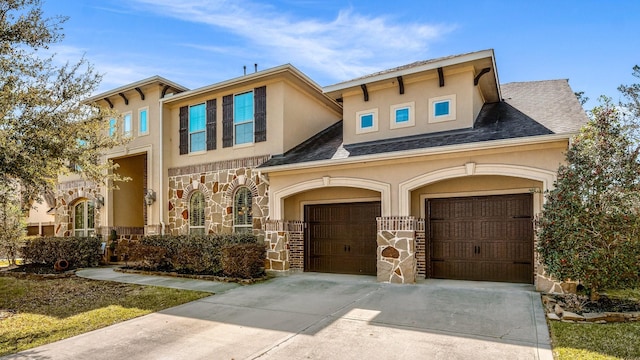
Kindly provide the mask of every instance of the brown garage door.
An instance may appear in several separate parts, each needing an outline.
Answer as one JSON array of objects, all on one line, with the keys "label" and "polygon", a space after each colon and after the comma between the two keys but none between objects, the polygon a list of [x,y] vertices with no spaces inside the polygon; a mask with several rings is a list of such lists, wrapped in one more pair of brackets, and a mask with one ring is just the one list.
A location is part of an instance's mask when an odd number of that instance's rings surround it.
[{"label": "brown garage door", "polygon": [[305,220],[308,225],[305,240],[305,271],[337,273],[376,275],[376,251],[377,247],[376,238],[376,217],[380,216],[380,202],[368,202],[366,203],[355,203],[312,205],[305,206]]},{"label": "brown garage door", "polygon": [[533,283],[533,255],[532,194],[527,194],[437,199],[427,200],[430,243],[429,275],[435,278]]}]

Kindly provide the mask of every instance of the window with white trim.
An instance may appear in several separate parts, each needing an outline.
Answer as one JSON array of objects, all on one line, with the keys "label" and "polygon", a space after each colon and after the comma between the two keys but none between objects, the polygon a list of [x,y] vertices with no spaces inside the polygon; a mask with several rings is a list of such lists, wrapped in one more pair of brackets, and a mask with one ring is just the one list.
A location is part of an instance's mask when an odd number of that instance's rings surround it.
[{"label": "window with white trim", "polygon": [[144,135],[148,135],[149,133],[149,126],[148,111],[148,107],[145,107],[138,110],[138,134],[139,136]]},{"label": "window with white trim", "polygon": [[206,108],[204,103],[195,105],[189,107],[189,152],[206,151]]},{"label": "window with white trim", "polygon": [[454,120],[456,119],[456,94],[451,95],[431,98],[429,100],[429,122],[432,123]]},{"label": "window with white trim", "polygon": [[123,114],[123,136],[128,137],[132,136],[132,116],[131,112],[130,112]]},{"label": "window with white trim", "polygon": [[254,142],[254,95],[253,91],[243,93],[234,95],[234,117],[233,121],[234,127],[234,145],[246,144]]},{"label": "window with white trim", "polygon": [[77,203],[74,207],[74,236],[79,237],[87,237],[95,235],[95,207],[92,201],[85,200]]},{"label": "window with white trim", "polygon": [[360,134],[378,131],[378,108],[362,111],[356,112],[356,134]]},{"label": "window with white trim", "polygon": [[199,191],[195,191],[191,196],[189,202],[189,235],[205,235],[205,198],[203,193]]},{"label": "window with white trim", "polygon": [[239,233],[252,233],[252,194],[249,188],[245,186],[238,188],[234,196],[234,205],[233,209],[234,219],[234,232]]},{"label": "window with white trim", "polygon": [[409,102],[407,103],[392,105],[390,108],[390,128],[394,129],[415,126],[414,106],[414,102]]}]

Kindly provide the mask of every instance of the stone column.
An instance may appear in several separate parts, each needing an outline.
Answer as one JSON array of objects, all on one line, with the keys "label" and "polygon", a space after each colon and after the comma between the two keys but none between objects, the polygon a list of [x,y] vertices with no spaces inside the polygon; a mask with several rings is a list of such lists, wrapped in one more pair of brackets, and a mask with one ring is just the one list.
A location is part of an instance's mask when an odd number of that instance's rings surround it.
[{"label": "stone column", "polygon": [[300,221],[275,221],[271,220],[264,223],[264,238],[266,250],[266,258],[265,269],[279,271],[287,271],[292,268],[302,270],[303,235],[304,223]]},{"label": "stone column", "polygon": [[377,279],[379,282],[400,283],[415,283],[417,271],[415,230],[415,221],[414,217],[379,217],[377,221]]}]

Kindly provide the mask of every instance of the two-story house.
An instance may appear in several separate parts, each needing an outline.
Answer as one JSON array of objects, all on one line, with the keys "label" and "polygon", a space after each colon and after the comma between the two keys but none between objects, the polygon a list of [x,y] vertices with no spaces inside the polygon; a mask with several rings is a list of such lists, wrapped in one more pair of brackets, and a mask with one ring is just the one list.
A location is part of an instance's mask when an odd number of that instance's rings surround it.
[{"label": "two-story house", "polygon": [[[493,49],[415,63],[322,88],[291,65],[283,65],[190,91],[165,79],[155,77],[92,97],[89,101],[112,105],[123,114],[123,124],[114,124],[113,131],[131,132],[132,142],[106,156],[121,165],[117,171],[135,180],[120,185],[121,190],[107,191],[75,179],[60,179],[56,210],[56,235],[89,233],[92,228],[151,234],[198,234],[251,231],[265,239],[268,259],[266,266],[270,269],[377,275],[380,281],[411,283],[421,277],[533,283],[542,270],[536,265],[533,220],[542,208],[545,190],[551,188],[571,138],[588,119],[565,80],[500,84]],[[149,135],[140,135],[140,122],[146,115]]]},{"label": "two-story house", "polygon": [[326,87],[323,92],[343,105],[343,119],[288,152],[275,156],[258,168],[270,178],[270,220],[281,220],[280,233],[266,233],[273,243],[284,242],[289,250],[279,267],[312,271],[377,275],[380,281],[411,282],[420,277],[533,283],[535,274],[543,271],[536,266],[533,219],[541,210],[545,191],[553,186],[558,166],[562,163],[571,137],[588,120],[566,80],[530,82],[500,85],[493,50],[488,50],[416,63]]}]

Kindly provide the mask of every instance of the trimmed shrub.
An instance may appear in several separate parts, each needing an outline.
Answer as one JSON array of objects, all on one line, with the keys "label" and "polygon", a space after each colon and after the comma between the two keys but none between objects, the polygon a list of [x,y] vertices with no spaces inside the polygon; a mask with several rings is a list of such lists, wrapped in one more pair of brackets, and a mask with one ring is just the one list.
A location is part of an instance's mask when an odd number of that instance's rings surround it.
[{"label": "trimmed shrub", "polygon": [[101,242],[98,238],[92,237],[88,238],[72,237],[41,237],[28,240],[21,251],[25,263],[40,264],[48,266],[53,266],[58,260],[66,260],[70,268],[87,267],[94,267],[98,265]]},{"label": "trimmed shrub", "polygon": [[[249,278],[255,275],[260,276],[260,270],[256,270],[256,267],[263,267],[265,258],[264,245],[258,243],[256,236],[249,234],[223,234],[221,235],[206,235],[148,236],[143,238],[138,242],[130,242],[118,246],[118,254],[128,255],[129,260],[137,263],[136,268],[145,270],[162,271],[170,271],[187,274],[225,275],[227,272],[223,266],[224,248],[248,244],[247,249],[253,247],[261,249],[262,253],[241,248],[242,253],[254,260],[247,259],[242,262],[229,255],[225,263],[230,265],[230,273],[244,275],[231,275],[235,277]],[[241,271],[239,267],[247,268]]]},{"label": "trimmed shrub", "polygon": [[260,244],[244,244],[234,244],[223,247],[221,260],[223,272],[225,276],[241,278],[255,278],[264,275],[264,264],[266,252],[264,245]]}]

